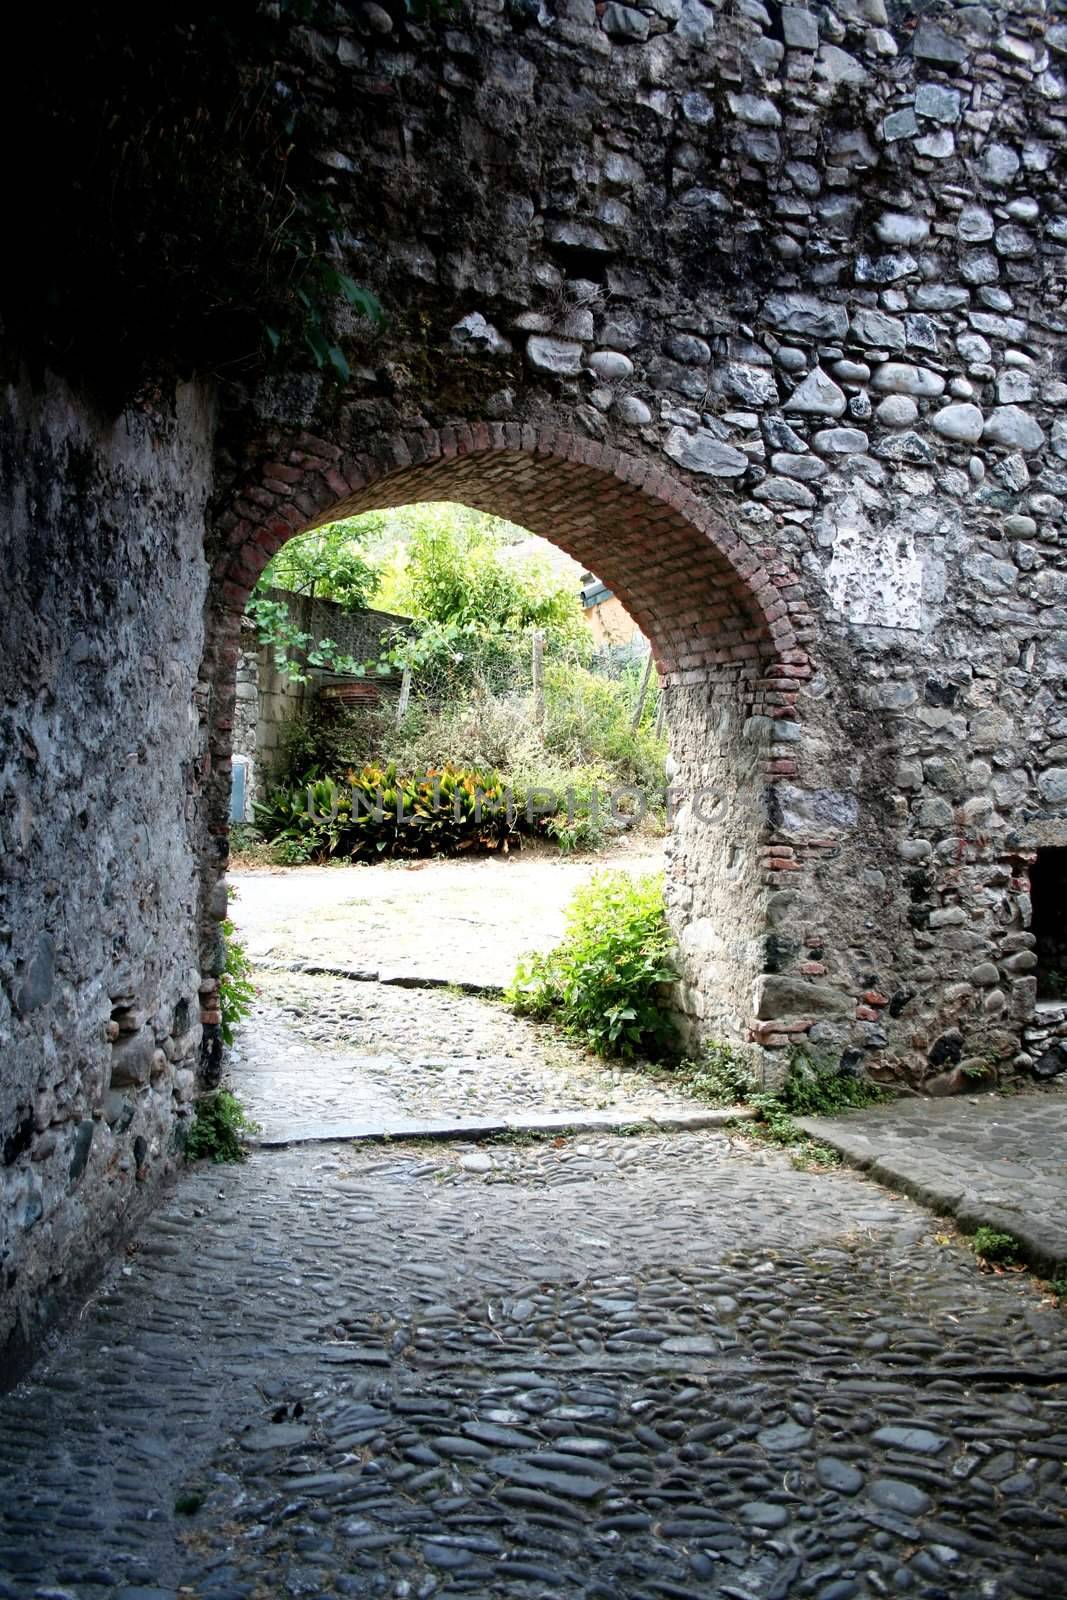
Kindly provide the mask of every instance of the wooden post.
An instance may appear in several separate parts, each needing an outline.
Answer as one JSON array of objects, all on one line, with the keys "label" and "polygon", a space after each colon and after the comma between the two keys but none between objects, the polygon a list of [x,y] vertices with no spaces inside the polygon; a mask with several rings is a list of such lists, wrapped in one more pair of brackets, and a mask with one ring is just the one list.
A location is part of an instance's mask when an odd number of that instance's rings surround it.
[{"label": "wooden post", "polygon": [[659,738],[662,734],[665,718],[666,694],[662,687],[661,688],[654,730],[655,737]]},{"label": "wooden post", "polygon": [[540,725],[544,719],[544,694],[543,671],[544,633],[539,629],[533,633],[532,648],[532,678],[533,700],[533,717],[536,724]]},{"label": "wooden post", "polygon": [[650,648],[648,655],[645,668],[640,687],[636,708],[632,720],[632,731],[636,732],[639,726],[644,708],[653,667],[653,654]]},{"label": "wooden post", "polygon": [[397,708],[396,721],[397,727],[401,723],[408,707],[411,685],[411,670],[408,666],[403,671],[400,691]]}]

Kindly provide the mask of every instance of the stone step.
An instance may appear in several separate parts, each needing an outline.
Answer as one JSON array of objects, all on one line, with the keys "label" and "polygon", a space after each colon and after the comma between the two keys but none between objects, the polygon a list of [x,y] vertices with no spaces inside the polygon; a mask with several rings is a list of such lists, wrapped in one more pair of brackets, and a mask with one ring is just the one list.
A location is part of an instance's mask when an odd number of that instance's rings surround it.
[{"label": "stone step", "polygon": [[747,1107],[719,1108],[691,1112],[667,1112],[637,1106],[600,1111],[527,1113],[520,1116],[493,1118],[482,1117],[386,1118],[363,1120],[338,1118],[299,1124],[277,1132],[268,1132],[252,1142],[257,1148],[270,1149],[317,1143],[420,1140],[487,1140],[509,1134],[567,1133],[580,1134],[602,1133],[647,1126],[649,1132],[679,1132],[721,1128],[736,1120],[751,1120],[755,1114]]},{"label": "stone step", "polygon": [[498,996],[503,993],[503,985],[471,979],[459,979],[446,975],[415,972],[403,969],[353,968],[297,960],[279,961],[253,957],[253,966],[258,970],[302,973],[311,976],[322,976],[401,987],[430,989],[439,988],[457,989],[466,994]]}]

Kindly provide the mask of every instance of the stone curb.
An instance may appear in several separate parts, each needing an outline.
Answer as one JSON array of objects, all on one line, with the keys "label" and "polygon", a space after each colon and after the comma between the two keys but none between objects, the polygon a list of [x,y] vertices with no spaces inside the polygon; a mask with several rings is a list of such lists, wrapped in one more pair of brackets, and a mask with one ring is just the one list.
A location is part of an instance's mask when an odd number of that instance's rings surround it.
[{"label": "stone curb", "polygon": [[472,980],[458,980],[446,977],[414,974],[409,972],[359,968],[351,969],[337,966],[297,961],[284,962],[253,960],[253,967],[266,971],[295,972],[313,976],[327,976],[358,982],[376,983],[397,987],[428,989],[449,988],[470,994],[498,997],[504,993],[504,986]]},{"label": "stone curb", "polygon": [[[974,1188],[963,1188],[937,1175],[933,1162],[877,1151],[869,1132],[852,1131],[846,1122],[809,1117],[794,1118],[797,1127],[836,1151],[849,1165],[895,1191],[900,1192],[936,1214],[954,1219],[963,1232],[970,1234],[983,1226],[1012,1235],[1019,1244],[1021,1256],[1030,1267],[1051,1277],[1059,1274],[1067,1265],[1067,1235],[1053,1235],[1025,1213],[984,1201]],[[981,1171],[975,1171],[974,1183],[981,1182]]]},{"label": "stone curb", "polygon": [[640,1125],[648,1125],[650,1131],[679,1132],[721,1128],[736,1120],[751,1120],[754,1115],[747,1107],[726,1108],[690,1113],[651,1113],[635,1107],[630,1115],[611,1112],[546,1113],[497,1119],[473,1118],[393,1120],[379,1123],[330,1121],[285,1133],[270,1135],[251,1142],[255,1149],[282,1149],[305,1144],[383,1140],[399,1143],[413,1138],[442,1142],[453,1140],[481,1141],[508,1134],[564,1132],[576,1134],[610,1133]]}]

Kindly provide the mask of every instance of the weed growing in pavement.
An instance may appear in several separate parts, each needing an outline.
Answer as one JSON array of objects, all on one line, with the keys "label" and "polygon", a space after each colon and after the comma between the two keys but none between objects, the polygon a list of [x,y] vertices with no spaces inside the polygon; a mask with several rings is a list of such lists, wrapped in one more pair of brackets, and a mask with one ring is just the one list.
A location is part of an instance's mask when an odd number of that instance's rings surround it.
[{"label": "weed growing in pavement", "polygon": [[249,1118],[237,1097],[229,1089],[221,1088],[202,1095],[197,1101],[195,1118],[185,1138],[184,1153],[188,1160],[209,1159],[217,1163],[243,1162],[247,1155],[245,1136],[259,1131],[259,1125]]},{"label": "weed growing in pavement", "polygon": [[540,1143],[560,1142],[575,1137],[577,1131],[573,1126],[549,1129],[508,1129],[499,1134],[491,1135],[483,1143],[521,1148]]},{"label": "weed growing in pavement", "polygon": [[781,1086],[773,1095],[785,1112],[792,1115],[831,1116],[846,1110],[863,1108],[886,1102],[893,1098],[891,1090],[843,1067],[831,1058],[815,1054],[805,1047],[797,1046],[790,1049],[787,1072]]},{"label": "weed growing in pavement", "polygon": [[699,1060],[685,1059],[664,1075],[665,1081],[709,1105],[730,1106],[747,1103],[757,1087],[757,1080],[751,1064],[740,1051],[726,1043],[712,1042],[707,1044]]},{"label": "weed growing in pavement", "polygon": [[756,1114],[756,1122],[747,1126],[754,1137],[776,1145],[790,1147],[794,1165],[806,1170],[823,1169],[840,1165],[840,1155],[829,1146],[811,1137],[794,1123],[794,1116],[829,1115],[882,1103],[891,1098],[889,1091],[865,1078],[842,1070],[838,1064],[818,1057],[801,1047],[793,1047],[786,1074],[778,1090],[753,1094],[749,1101]]},{"label": "weed growing in pavement", "polygon": [[1010,1234],[999,1232],[984,1225],[977,1228],[971,1239],[971,1244],[975,1254],[983,1264],[1008,1266],[1016,1264],[1020,1257],[1020,1247],[1018,1241]]},{"label": "weed growing in pavement", "polygon": [[753,1121],[736,1119],[731,1126],[758,1142],[790,1149],[795,1165],[807,1170],[839,1166],[841,1158],[830,1147],[810,1137],[793,1121],[797,1115],[828,1115],[881,1103],[892,1097],[887,1090],[865,1078],[841,1069],[837,1062],[816,1055],[801,1046],[790,1050],[787,1072],[780,1086],[771,1092],[760,1089],[752,1065],[742,1051],[724,1042],[711,1042],[698,1061],[686,1060],[664,1075],[664,1080],[705,1103],[722,1106],[746,1104],[756,1113]]}]

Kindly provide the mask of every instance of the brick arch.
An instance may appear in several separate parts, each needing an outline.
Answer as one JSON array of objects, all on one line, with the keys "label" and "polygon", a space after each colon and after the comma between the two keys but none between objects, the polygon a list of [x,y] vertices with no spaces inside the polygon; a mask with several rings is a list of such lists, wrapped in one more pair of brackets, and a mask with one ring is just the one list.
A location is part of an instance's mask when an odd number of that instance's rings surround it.
[{"label": "brick arch", "polygon": [[302,434],[267,462],[239,494],[225,523],[226,543],[214,567],[221,611],[238,617],[265,565],[290,538],[345,516],[421,501],[452,500],[499,515],[555,543],[605,579],[649,638],[667,684],[698,683],[720,668],[748,666],[750,677],[779,685],[809,670],[804,643],[810,618],[795,575],[775,549],[749,546],[734,533],[719,508],[649,461],[557,429],[496,423],[402,434],[371,453],[348,455],[325,441]]},{"label": "brick arch", "polygon": [[[754,730],[784,723],[782,737],[795,738],[799,683],[813,672],[805,647],[812,634],[801,585],[780,552],[743,542],[731,529],[723,505],[650,462],[557,429],[495,423],[398,435],[368,453],[351,454],[306,433],[274,447],[217,524],[223,541],[216,560],[202,685],[209,734],[202,918],[206,971],[210,966],[219,902],[215,892],[227,855],[230,752],[239,630],[248,596],[268,561],[289,539],[345,516],[428,500],[449,500],[499,515],[543,536],[592,568],[613,589],[650,640],[667,692],[675,781],[686,794],[710,788],[727,799],[712,829],[692,808],[678,810],[671,835],[668,898],[681,953],[680,1008],[693,1032],[762,1039],[766,1024],[752,1024],[754,986],[762,968],[764,905],[780,868],[795,866],[792,849],[778,847],[768,823],[767,789],[796,775],[795,746]],[[204,1017],[210,1036],[216,1032],[210,980]]]}]

